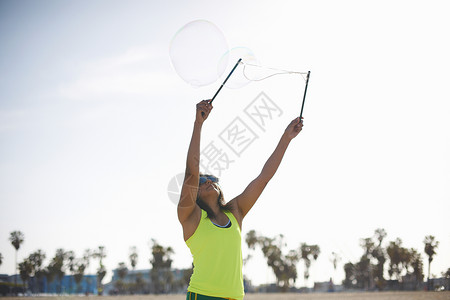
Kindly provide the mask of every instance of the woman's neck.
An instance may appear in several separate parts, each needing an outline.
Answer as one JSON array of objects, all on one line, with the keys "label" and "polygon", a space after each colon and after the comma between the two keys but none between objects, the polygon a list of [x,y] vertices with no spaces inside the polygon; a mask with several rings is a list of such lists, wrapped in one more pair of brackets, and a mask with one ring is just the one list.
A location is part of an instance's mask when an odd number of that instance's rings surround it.
[{"label": "woman's neck", "polygon": [[200,208],[204,210],[208,213],[208,217],[215,219],[222,213],[221,210],[221,209],[217,202],[212,205],[211,205],[205,201],[200,200],[198,204],[199,204]]},{"label": "woman's neck", "polygon": [[222,212],[219,206],[217,205],[211,208],[210,206],[211,211],[213,212],[214,218],[218,217]]}]

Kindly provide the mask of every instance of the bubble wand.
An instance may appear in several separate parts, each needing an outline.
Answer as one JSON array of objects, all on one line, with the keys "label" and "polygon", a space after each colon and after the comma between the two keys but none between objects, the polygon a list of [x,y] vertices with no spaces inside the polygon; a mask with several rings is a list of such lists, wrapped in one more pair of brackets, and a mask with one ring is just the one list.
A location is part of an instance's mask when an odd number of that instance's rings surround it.
[{"label": "bubble wand", "polygon": [[239,59],[233,68],[224,81],[217,91],[213,97],[210,101],[209,103],[211,104],[214,100],[227,81],[231,75],[237,67],[242,60],[242,58],[239,58]]},{"label": "bubble wand", "polygon": [[302,115],[305,101],[307,89],[310,75],[310,71],[308,71],[306,79],[306,81],[304,93],[302,105],[300,115],[300,122],[302,122]]}]

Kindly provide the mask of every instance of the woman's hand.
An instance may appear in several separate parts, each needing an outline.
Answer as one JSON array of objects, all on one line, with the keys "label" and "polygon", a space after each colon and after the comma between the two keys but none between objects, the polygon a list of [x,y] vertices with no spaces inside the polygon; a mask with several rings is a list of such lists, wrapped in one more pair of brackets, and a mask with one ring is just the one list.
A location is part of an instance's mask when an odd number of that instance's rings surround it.
[{"label": "woman's hand", "polygon": [[196,122],[200,123],[201,124],[207,119],[213,107],[210,103],[209,100],[203,100],[196,105]]},{"label": "woman's hand", "polygon": [[302,130],[303,124],[303,116],[301,122],[299,117],[297,117],[289,124],[285,131],[284,135],[290,140],[291,140],[297,136],[300,132]]}]

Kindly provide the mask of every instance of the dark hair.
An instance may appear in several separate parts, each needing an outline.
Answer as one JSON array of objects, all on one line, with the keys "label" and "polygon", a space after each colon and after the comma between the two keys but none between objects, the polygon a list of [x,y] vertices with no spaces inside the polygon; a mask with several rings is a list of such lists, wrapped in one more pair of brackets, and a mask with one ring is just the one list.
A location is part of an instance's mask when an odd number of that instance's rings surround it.
[{"label": "dark hair", "polygon": [[[218,186],[219,191],[220,191],[219,195],[217,199],[218,204],[221,210],[232,211],[232,208],[230,203],[225,203],[225,202],[222,190],[220,186]],[[214,214],[210,208],[200,199],[198,193],[197,196],[196,202],[199,207],[207,212],[207,217],[209,218],[214,217]],[[206,177],[213,177],[218,179],[219,178],[213,175],[200,173],[199,177],[205,176]]]}]

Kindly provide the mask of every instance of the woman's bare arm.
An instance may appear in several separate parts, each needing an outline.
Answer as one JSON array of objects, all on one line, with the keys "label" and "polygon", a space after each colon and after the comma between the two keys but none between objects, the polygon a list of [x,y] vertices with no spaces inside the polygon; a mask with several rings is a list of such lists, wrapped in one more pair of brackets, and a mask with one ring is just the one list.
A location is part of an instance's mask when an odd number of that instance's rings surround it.
[{"label": "woman's bare arm", "polygon": [[199,180],[200,145],[201,130],[203,123],[208,117],[212,109],[212,105],[206,99],[196,105],[196,118],[190,143],[187,156],[185,176],[177,209],[178,213],[178,218],[181,224],[183,224],[190,218],[196,207],[196,202]]}]

